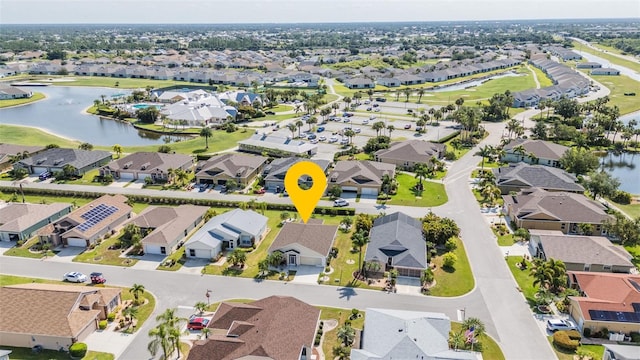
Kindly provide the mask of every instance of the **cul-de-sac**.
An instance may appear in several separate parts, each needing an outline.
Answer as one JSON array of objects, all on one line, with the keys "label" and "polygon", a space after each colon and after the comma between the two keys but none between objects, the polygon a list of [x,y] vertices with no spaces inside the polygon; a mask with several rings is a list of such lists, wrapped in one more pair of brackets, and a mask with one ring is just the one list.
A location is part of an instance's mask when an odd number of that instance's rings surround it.
[{"label": "cul-de-sac", "polygon": [[[196,0],[175,3],[105,0],[104,4],[57,0],[50,3],[8,0],[0,6],[0,302],[0,359],[170,360],[478,359],[640,360],[640,35],[638,2],[613,0],[602,13],[593,2],[531,0],[531,4],[488,1],[380,2],[340,1],[241,1],[234,5]],[[326,188],[307,173],[285,186],[287,170],[306,160],[326,175]],[[320,200],[306,223],[294,203],[322,185]]]}]

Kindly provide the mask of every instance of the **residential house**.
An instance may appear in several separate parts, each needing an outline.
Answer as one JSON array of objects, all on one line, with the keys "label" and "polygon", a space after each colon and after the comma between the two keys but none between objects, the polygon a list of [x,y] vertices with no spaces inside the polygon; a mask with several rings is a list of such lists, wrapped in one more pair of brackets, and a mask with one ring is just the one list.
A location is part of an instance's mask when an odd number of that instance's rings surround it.
[{"label": "residential house", "polygon": [[427,251],[425,242],[422,231],[422,224],[420,221],[400,212],[395,213],[383,216],[375,220],[370,232],[370,240],[365,255],[365,263],[373,262],[378,263],[379,272],[387,271],[391,269],[396,269],[399,276],[407,276],[420,278],[423,272],[427,267]]},{"label": "residential house", "polygon": [[31,146],[27,145],[7,144],[0,144],[0,171],[4,171],[5,169],[10,168],[13,162],[19,159],[29,157],[45,150],[45,146]]},{"label": "residential house", "polygon": [[225,302],[221,303],[208,326],[211,331],[210,335],[205,339],[196,341],[191,349],[187,358],[189,360],[224,360],[247,359],[307,360],[312,359],[312,350],[320,315],[320,310],[293,297],[279,296],[271,296],[245,304],[243,303]]},{"label": "residential house", "polygon": [[0,288],[0,339],[0,345],[29,348],[39,345],[45,349],[56,350],[63,348],[67,350],[70,345],[77,342],[82,342],[98,328],[98,322],[107,318],[107,314],[111,312],[121,304],[121,289],[117,288],[28,283],[17,285],[5,286]]},{"label": "residential house", "polygon": [[538,230],[530,230],[529,250],[532,255],[545,260],[554,259],[563,261],[568,271],[579,271],[629,273],[636,267],[630,260],[634,258],[621,246],[612,244],[610,240],[601,236],[566,235],[558,231]]},{"label": "residential house", "polygon": [[524,162],[530,164],[536,164],[554,167],[561,167],[560,159],[569,148],[549,141],[528,139],[514,139],[503,147],[505,154],[500,160],[504,162]]},{"label": "residential house", "polygon": [[344,84],[347,88],[352,89],[372,89],[375,87],[375,83],[370,79],[361,77],[351,77],[353,78],[348,78],[344,80]]},{"label": "residential house", "polygon": [[515,195],[504,195],[504,210],[511,221],[515,222],[516,226],[528,229],[555,230],[568,234],[578,233],[580,224],[590,224],[593,228],[593,234],[602,235],[607,234],[603,226],[604,222],[612,220],[612,216],[606,213],[606,208],[598,202],[592,200],[581,194],[565,192],[550,192],[536,188],[522,190]]},{"label": "residential house", "polygon": [[591,70],[590,74],[593,75],[620,75],[620,71],[616,69],[610,68],[596,68],[592,70]]},{"label": "residential house", "polygon": [[317,153],[319,147],[315,144],[312,144],[308,142],[277,134],[256,133],[249,138],[238,142],[238,147],[240,151],[259,154],[266,153],[271,156],[281,157],[296,156],[311,156]]},{"label": "residential house", "polygon": [[576,68],[581,69],[592,69],[601,68],[602,66],[602,64],[595,62],[581,62],[583,63],[578,63],[576,64]]},{"label": "residential house", "polygon": [[5,205],[0,204],[0,241],[12,241],[27,240],[36,235],[37,231],[48,224],[57,220],[63,216],[70,213],[72,209],[71,204],[63,203],[40,204],[18,203],[3,204]]},{"label": "residential house", "polygon": [[51,173],[62,171],[65,166],[69,165],[76,169],[75,175],[80,176],[89,171],[106,164],[112,159],[112,154],[107,151],[101,151],[97,150],[93,151],[85,150],[61,148],[51,148],[27,158],[18,161],[13,164],[14,169],[23,168],[30,174],[40,174],[47,171]]},{"label": "residential house", "polygon": [[143,180],[149,178],[154,182],[167,182],[171,175],[169,170],[179,170],[190,171],[193,166],[193,158],[189,155],[152,152],[137,152],[113,161],[101,168],[99,172],[101,176],[110,175],[117,179]]},{"label": "residential house", "polygon": [[482,360],[481,355],[475,352],[454,350],[449,348],[449,336],[451,329],[451,321],[445,314],[415,311],[367,308],[365,320],[359,348],[351,348],[350,360],[404,359],[431,359]]},{"label": "residential house", "polygon": [[0,360],[10,360],[10,355],[12,352],[12,350],[0,349]]},{"label": "residential house", "polygon": [[507,194],[525,189],[534,187],[549,191],[560,191],[578,193],[583,193],[584,189],[581,185],[577,183],[577,178],[573,175],[561,169],[538,165],[531,165],[524,163],[517,163],[509,166],[492,169],[495,179],[496,184],[503,194]]},{"label": "residential house", "polygon": [[384,77],[382,78],[378,78],[376,81],[378,85],[380,85],[388,87],[397,87],[401,85],[401,81],[397,78],[393,77]]},{"label": "residential house", "polygon": [[390,144],[389,148],[378,150],[375,154],[375,160],[382,163],[393,164],[398,168],[411,171],[419,163],[426,164],[432,167],[431,158],[441,159],[444,155],[445,151],[445,145],[421,140],[405,140],[407,141],[395,142]]},{"label": "residential house", "polygon": [[146,236],[141,241],[145,254],[169,255],[182,245],[184,238],[202,222],[209,208],[205,206],[185,205],[181,205],[177,207],[163,207],[149,206],[129,222],[139,227]]},{"label": "residential house", "polygon": [[605,348],[603,355],[602,360],[638,360],[639,358],[637,353],[638,349],[634,346],[614,344],[605,344],[601,345]]},{"label": "residential house", "polygon": [[103,196],[87,204],[55,222],[44,227],[38,233],[41,243],[48,243],[54,246],[62,245],[67,246],[87,247],[95,243],[100,237],[115,232],[118,227],[131,216],[132,208],[127,204],[128,200],[125,195],[103,195]]},{"label": "residential house", "polygon": [[[281,190],[285,188],[284,183],[284,179],[287,171],[290,167],[299,162],[305,160],[297,157],[288,157],[286,158],[274,159],[271,163],[265,166],[262,175],[265,184],[264,187],[269,190]],[[322,160],[308,160],[319,166],[326,175],[326,173],[331,161],[326,160]],[[311,178],[309,177],[303,180],[299,180],[299,184],[303,184],[310,187],[313,183]]]},{"label": "residential house", "polygon": [[204,224],[185,244],[185,252],[187,257],[210,259],[214,258],[222,251],[228,249],[232,250],[238,247],[250,247],[258,244],[266,235],[268,218],[256,212],[249,210],[235,209],[214,217]]},{"label": "residential house", "polygon": [[196,182],[202,184],[209,184],[224,185],[229,181],[233,180],[241,187],[245,187],[251,184],[256,176],[262,173],[265,163],[266,165],[267,158],[260,156],[252,156],[229,153],[214,156],[205,162],[198,165],[196,175]]},{"label": "residential house", "polygon": [[34,95],[32,91],[24,90],[17,87],[12,86],[8,86],[2,85],[0,88],[0,100],[19,99],[26,98],[30,98]]},{"label": "residential house", "polygon": [[377,195],[381,190],[382,184],[385,176],[394,179],[396,165],[370,161],[338,161],[329,176],[328,185],[329,189],[335,185],[340,186],[343,192],[355,192],[362,195]]},{"label": "residential house", "polygon": [[283,253],[285,262],[289,266],[308,265],[322,267],[327,266],[327,258],[332,247],[338,229],[338,225],[323,225],[321,221],[317,222],[312,219],[307,223],[298,223],[288,222],[284,224],[268,251],[270,254],[276,251]]},{"label": "residential house", "polygon": [[640,274],[622,274],[568,271],[567,274],[570,287],[579,291],[581,295],[569,297],[570,301],[569,310],[571,317],[576,320],[578,326],[582,329],[590,328],[592,334],[605,328],[611,333],[615,332],[627,334],[631,332],[640,332]]}]

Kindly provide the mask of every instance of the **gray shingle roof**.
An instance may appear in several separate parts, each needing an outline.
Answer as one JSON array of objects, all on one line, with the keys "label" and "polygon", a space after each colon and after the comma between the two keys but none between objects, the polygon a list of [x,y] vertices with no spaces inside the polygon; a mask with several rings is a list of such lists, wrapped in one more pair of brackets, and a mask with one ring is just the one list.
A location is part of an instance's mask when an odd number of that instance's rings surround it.
[{"label": "gray shingle roof", "polygon": [[154,230],[141,240],[143,244],[150,244],[169,245],[179,237],[183,235],[185,230],[189,228],[198,218],[203,217],[209,208],[205,206],[185,205],[181,205],[177,207],[161,207],[151,206],[147,208],[130,222],[142,228],[152,229]]},{"label": "gray shingle roof", "polygon": [[59,167],[62,167],[68,164],[78,169],[80,169],[103,160],[111,157],[111,152],[97,150],[91,151],[75,149],[57,148],[52,149],[49,149],[26,159],[19,161],[19,163],[25,166]]},{"label": "gray shingle roof", "polygon": [[216,236],[216,232],[224,233],[230,237],[238,237],[239,235],[236,229],[240,229],[243,231],[256,237],[260,235],[260,230],[266,225],[268,218],[251,210],[235,209],[212,218],[199,229],[189,240],[187,244],[195,242],[201,242],[214,248],[220,243],[220,239]]},{"label": "gray shingle roof", "polygon": [[325,172],[328,167],[331,161],[318,159],[314,160],[308,160],[296,157],[290,157],[284,158],[275,159],[268,165],[264,168],[263,172],[265,181],[284,181],[285,174],[290,167],[298,162],[305,160],[306,161],[310,161],[320,166]]},{"label": "gray shingle roof", "polygon": [[580,185],[576,183],[577,178],[561,169],[538,165],[531,165],[524,163],[519,163],[515,165],[493,169],[493,172],[496,177],[496,185],[501,186],[534,187],[539,187],[549,190],[579,192],[583,192],[584,188]]},{"label": "gray shingle roof", "polygon": [[383,176],[386,174],[393,178],[395,174],[395,165],[370,161],[339,161],[331,173],[329,177],[332,183],[341,184],[347,182],[353,182],[362,185],[381,185]]},{"label": "gray shingle roof", "polygon": [[[193,162],[193,158],[189,155],[177,154],[169,154],[154,152],[137,152],[113,161],[106,165],[111,171],[119,171],[123,170],[134,171],[150,171],[159,170],[166,173],[170,169],[176,169],[181,168],[187,164],[191,164]],[[144,169],[142,168],[144,164]]]},{"label": "gray shingle roof", "polygon": [[64,203],[40,204],[12,203],[4,207],[0,208],[0,231],[13,232],[21,232],[43,220],[67,208],[70,208],[72,204]]},{"label": "gray shingle roof", "polygon": [[409,140],[405,141],[392,143],[388,149],[383,149],[379,150],[375,153],[376,157],[384,161],[385,159],[394,160],[402,160],[412,162],[429,164],[429,160],[433,157],[439,158],[441,153],[444,153],[445,145],[421,140]]},{"label": "gray shingle roof", "polygon": [[504,150],[509,154],[513,148],[520,145],[524,148],[527,153],[531,153],[540,159],[546,159],[559,160],[562,156],[569,148],[565,146],[553,143],[548,141],[527,139],[516,139],[504,146]]},{"label": "gray shingle roof", "polygon": [[422,232],[422,225],[420,221],[410,217],[403,213],[399,212],[384,216],[375,220],[370,233],[370,242],[367,247],[365,255],[365,261],[371,261],[376,260],[386,264],[388,256],[393,258],[393,266],[424,269],[427,265],[426,258],[426,244]]},{"label": "gray shingle roof", "polygon": [[338,226],[334,225],[311,224],[295,223],[288,222],[284,225],[269,249],[269,252],[284,248],[289,245],[297,243],[323,256],[327,256],[331,248],[337,232]]},{"label": "gray shingle roof", "polygon": [[547,259],[551,258],[561,260],[566,263],[609,265],[628,267],[634,267],[633,263],[630,261],[633,257],[622,247],[612,244],[607,238],[598,236],[581,236],[558,234],[559,235],[543,234],[537,235],[533,229],[532,236],[538,237],[542,245],[545,255]]}]

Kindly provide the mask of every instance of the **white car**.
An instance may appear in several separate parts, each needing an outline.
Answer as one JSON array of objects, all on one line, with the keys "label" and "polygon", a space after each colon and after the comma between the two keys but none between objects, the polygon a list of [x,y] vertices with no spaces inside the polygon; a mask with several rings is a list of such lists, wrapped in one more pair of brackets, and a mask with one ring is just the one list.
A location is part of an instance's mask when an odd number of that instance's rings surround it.
[{"label": "white car", "polygon": [[320,141],[325,141],[328,139],[324,136],[321,136],[317,139]]},{"label": "white car", "polygon": [[334,200],[334,206],[336,207],[340,207],[349,206],[349,202],[346,200],[341,198],[337,198],[339,199]]},{"label": "white car", "polygon": [[571,321],[570,320],[556,319],[551,319],[547,321],[547,325],[546,326],[549,331],[554,332],[561,330],[577,330],[577,326]]},{"label": "white car", "polygon": [[78,283],[82,283],[87,281],[87,276],[79,272],[69,272],[64,274],[63,280],[65,281]]},{"label": "white car", "polygon": [[309,143],[313,144],[317,144],[319,140],[317,139],[313,139],[309,141],[311,142]]},{"label": "white car", "polygon": [[379,107],[375,108],[374,112],[375,111],[376,112],[380,112],[380,108]]},{"label": "white car", "polygon": [[354,128],[353,130],[356,134],[361,133],[361,129],[359,128]]},{"label": "white car", "polygon": [[330,143],[334,143],[338,141],[339,140],[338,137],[334,136],[332,136],[329,140],[328,142]]},{"label": "white car", "polygon": [[369,121],[370,120],[366,119],[362,121],[362,124],[365,125],[369,123]]},{"label": "white car", "polygon": [[376,119],[376,115],[371,115],[369,119],[372,120]]}]

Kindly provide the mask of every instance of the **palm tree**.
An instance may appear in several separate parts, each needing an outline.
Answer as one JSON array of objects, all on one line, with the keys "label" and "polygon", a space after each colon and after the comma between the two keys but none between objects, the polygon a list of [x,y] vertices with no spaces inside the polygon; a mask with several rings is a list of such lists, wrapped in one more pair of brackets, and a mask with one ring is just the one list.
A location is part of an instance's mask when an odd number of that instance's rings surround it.
[{"label": "palm tree", "polygon": [[287,129],[291,131],[292,135],[292,137],[295,137],[295,132],[297,129],[297,127],[295,123],[290,123],[288,124],[287,125]]},{"label": "palm tree", "polygon": [[412,91],[411,90],[410,88],[404,88],[402,91],[402,92],[405,96],[406,97],[406,101],[404,102],[408,102]]},{"label": "palm tree", "polygon": [[391,137],[392,130],[393,131],[395,130],[395,127],[392,125],[388,125],[387,128],[389,135],[387,136]]},{"label": "palm tree", "polygon": [[162,359],[167,360],[168,358],[168,351],[171,344],[169,329],[162,324],[160,324],[150,330],[148,334],[152,339],[148,346],[148,350],[154,358],[160,349],[162,349],[163,355]]},{"label": "palm tree", "polygon": [[337,333],[337,337],[345,347],[346,347],[350,346],[353,342],[355,338],[355,330],[349,325],[348,324],[344,324],[343,326],[339,328]]},{"label": "palm tree", "polygon": [[298,131],[298,137],[301,137],[301,128],[303,127],[304,123],[302,120],[297,120],[295,123],[295,125]]},{"label": "palm tree", "polygon": [[349,142],[351,145],[352,141],[352,138],[357,134],[351,129],[346,129],[348,130],[344,131],[344,136],[345,136],[349,138]]},{"label": "palm tree", "polygon": [[199,134],[200,136],[205,137],[205,142],[206,144],[205,149],[207,149],[209,148],[208,144],[208,140],[212,135],[213,134],[211,129],[208,127],[206,126],[202,128]]},{"label": "palm tree", "polygon": [[346,230],[349,230],[353,223],[353,219],[350,217],[346,216],[341,220],[340,224],[342,227],[343,225]]},{"label": "palm tree", "polygon": [[117,155],[119,159],[123,150],[121,145],[118,144],[114,144],[112,148],[112,149]]},{"label": "palm tree", "polygon": [[485,159],[493,154],[494,150],[493,146],[489,145],[485,145],[485,146],[479,148],[479,151],[475,154],[482,156],[481,169],[483,171],[484,171],[484,167]]},{"label": "palm tree", "polygon": [[353,234],[351,238],[352,244],[353,246],[358,248],[359,256],[358,269],[358,273],[362,272],[362,249],[369,241],[369,239],[366,232],[362,231],[358,231]]},{"label": "palm tree", "polygon": [[457,351],[459,347],[463,347],[465,343],[466,339],[463,331],[456,332],[452,331],[450,331],[449,336],[449,342],[450,346],[454,348]]},{"label": "palm tree", "polygon": [[488,184],[482,188],[481,193],[481,194],[486,202],[488,202],[492,204],[500,197],[501,193],[500,189],[495,186],[496,185],[490,184]]},{"label": "palm tree", "polygon": [[178,350],[178,359],[180,356],[179,343],[180,331],[181,327],[187,320],[187,319],[176,316],[177,308],[170,308],[165,310],[162,314],[156,316],[156,321],[161,322],[161,326],[165,327],[168,331],[168,336],[169,340],[173,343],[173,347]]},{"label": "palm tree", "polygon": [[376,136],[379,136],[380,131],[384,129],[385,127],[385,123],[382,121],[378,121],[372,124],[372,129],[376,131]]},{"label": "palm tree", "polygon": [[307,120],[307,124],[309,125],[309,131],[313,130],[312,129],[312,125],[317,123],[317,119],[314,115]]},{"label": "palm tree", "polygon": [[418,96],[419,96],[418,103],[421,103],[421,99],[424,95],[425,94],[425,90],[423,88],[419,88],[417,92]]},{"label": "palm tree", "polygon": [[471,330],[472,326],[474,330],[474,337],[479,337],[485,333],[485,326],[483,322],[479,319],[474,317],[470,317],[465,320],[462,325],[463,329],[470,330]]},{"label": "palm tree", "polygon": [[553,271],[547,268],[544,262],[540,259],[534,259],[532,267],[530,271],[530,275],[534,278],[533,283],[534,286],[538,286],[545,289],[549,287],[551,282],[551,279],[553,275]]},{"label": "palm tree", "polygon": [[334,346],[332,350],[332,354],[335,359],[341,360],[345,360],[349,359],[350,355],[350,348],[342,346]]},{"label": "palm tree", "polygon": [[334,115],[338,114],[337,113],[338,108],[339,110],[340,104],[339,106],[338,102],[335,102],[331,104],[331,107],[334,111]]},{"label": "palm tree", "polygon": [[132,323],[135,318],[136,320],[138,313],[138,307],[136,306],[130,306],[128,307],[122,311],[122,315],[124,315],[127,322]]},{"label": "palm tree", "polygon": [[463,98],[460,98],[456,99],[455,103],[458,108],[459,110],[460,108],[464,103],[464,99]]},{"label": "palm tree", "polygon": [[200,316],[201,315],[206,311],[207,307],[207,303],[199,301],[194,304],[194,309],[199,312]]},{"label": "palm tree", "polygon": [[134,303],[139,304],[139,296],[145,292],[145,288],[144,285],[140,284],[135,284],[135,282],[129,290],[129,292],[133,294],[134,298]]},{"label": "palm tree", "polygon": [[106,95],[100,95],[101,101],[102,99],[102,104],[106,103],[105,102]]},{"label": "palm tree", "polygon": [[429,173],[429,169],[427,165],[423,163],[419,163],[415,164],[414,169],[415,176],[419,181],[419,183],[417,187],[418,191],[422,191],[424,189],[423,184],[423,179],[427,177]]}]

